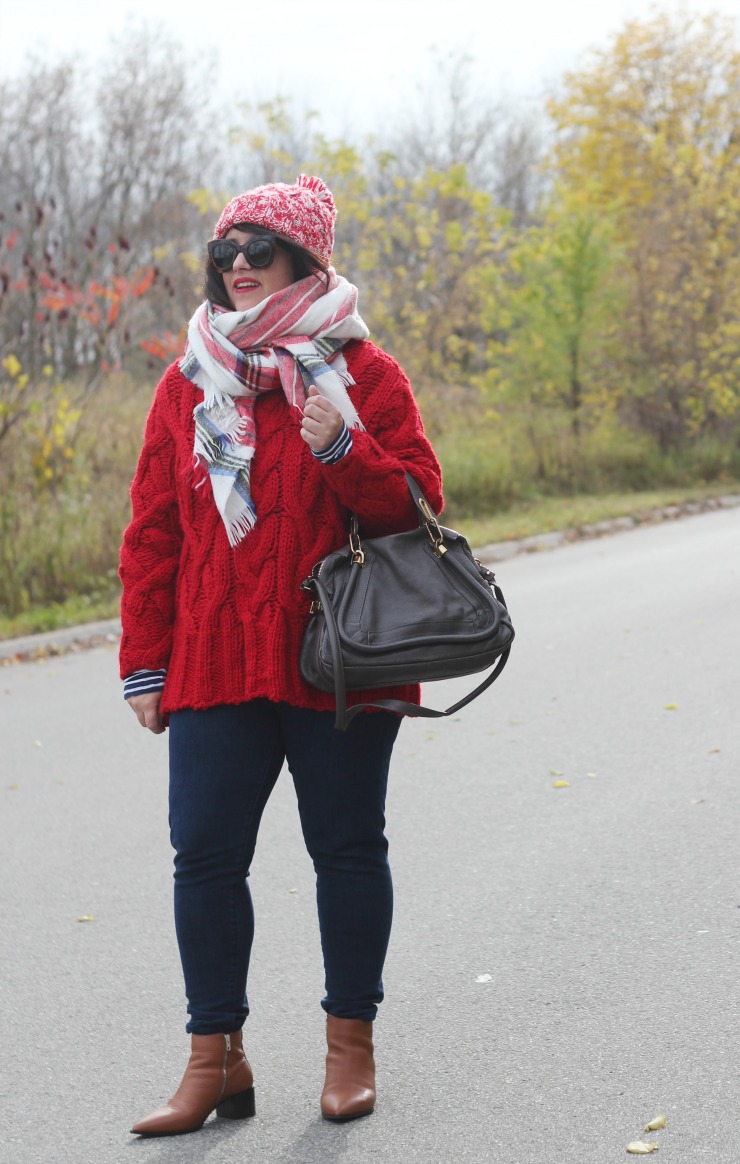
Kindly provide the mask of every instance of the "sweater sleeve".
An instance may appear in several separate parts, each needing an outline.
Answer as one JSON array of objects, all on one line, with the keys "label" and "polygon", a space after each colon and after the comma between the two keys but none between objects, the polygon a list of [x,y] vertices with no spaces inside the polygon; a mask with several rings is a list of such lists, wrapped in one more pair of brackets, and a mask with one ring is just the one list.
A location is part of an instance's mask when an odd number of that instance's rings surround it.
[{"label": "sweater sleeve", "polygon": [[121,607],[122,635],[120,651],[120,674],[124,679],[141,670],[157,671],[166,668],[171,651],[176,580],[182,540],[176,493],[174,418],[168,417],[167,394],[167,373],[159,385],[147,420],[144,443],[131,489],[132,519],[124,534],[119,572],[123,587]]},{"label": "sweater sleeve", "polygon": [[325,479],[347,509],[357,513],[367,536],[377,536],[415,526],[419,518],[405,481],[405,472],[410,472],[437,514],[443,507],[441,469],[423,428],[422,420],[407,377],[398,364],[388,355],[369,343],[370,355],[352,368],[358,387],[358,409],[365,431],[353,429],[351,449],[340,461],[322,466]]}]

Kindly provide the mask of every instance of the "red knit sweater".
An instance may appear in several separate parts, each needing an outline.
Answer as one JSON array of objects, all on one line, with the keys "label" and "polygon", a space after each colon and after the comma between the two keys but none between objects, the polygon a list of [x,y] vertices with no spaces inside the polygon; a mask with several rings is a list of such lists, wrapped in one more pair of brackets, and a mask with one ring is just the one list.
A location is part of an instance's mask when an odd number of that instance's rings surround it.
[{"label": "red knit sweater", "polygon": [[[131,491],[132,519],[123,538],[120,573],[123,586],[120,664],[122,678],[140,669],[168,668],[161,706],[163,711],[239,703],[260,697],[318,709],[334,709],[334,698],[303,681],[298,664],[301,640],[309,617],[310,597],[298,587],[318,560],[347,542],[349,511],[357,511],[364,536],[375,536],[415,527],[418,518],[402,474],[409,469],[438,513],[442,505],[440,468],[425,435],[408,380],[396,362],[372,343],[354,341],[343,349],[356,385],[349,390],[366,431],[352,430],[352,450],[334,466],[320,463],[300,435],[300,417],[279,389],[259,395],[256,402],[256,451],[252,462],[250,486],[258,523],[234,549],[230,545],[204,469],[193,465],[194,409],[204,394],[172,364],[160,381],[147,422],[144,444]],[[418,702],[418,686],[352,693],[351,702],[389,697]]]}]

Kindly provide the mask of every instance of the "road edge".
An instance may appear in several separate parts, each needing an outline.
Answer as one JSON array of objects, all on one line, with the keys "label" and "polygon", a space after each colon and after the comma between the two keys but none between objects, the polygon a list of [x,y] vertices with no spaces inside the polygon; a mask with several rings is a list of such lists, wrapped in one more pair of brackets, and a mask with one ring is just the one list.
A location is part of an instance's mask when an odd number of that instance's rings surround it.
[{"label": "road edge", "polygon": [[[740,507],[740,494],[729,494],[665,507],[634,516],[625,516],[522,538],[486,544],[474,550],[475,556],[488,566],[525,554],[548,551],[580,541],[594,539],[632,530],[644,526],[720,510]],[[0,640],[0,666],[42,659],[116,643],[121,635],[121,619],[109,619],[7,640]]]}]

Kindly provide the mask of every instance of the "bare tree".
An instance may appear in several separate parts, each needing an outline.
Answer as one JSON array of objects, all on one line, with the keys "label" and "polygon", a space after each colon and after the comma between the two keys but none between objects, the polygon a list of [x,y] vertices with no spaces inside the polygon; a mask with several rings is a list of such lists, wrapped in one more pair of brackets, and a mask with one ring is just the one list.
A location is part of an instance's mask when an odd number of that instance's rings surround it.
[{"label": "bare tree", "polygon": [[541,118],[527,105],[502,96],[494,96],[475,74],[473,60],[464,53],[455,52],[445,57],[437,57],[430,77],[418,88],[416,102],[409,105],[405,118],[388,142],[402,172],[408,175],[417,174],[428,168],[444,170],[454,165],[464,165],[472,185],[491,194],[495,201],[511,211],[515,226],[523,225],[534,213],[543,189],[542,162],[545,132]]},{"label": "bare tree", "polygon": [[109,55],[92,72],[69,60],[52,64],[31,57],[19,76],[0,85],[0,294],[0,356],[13,352],[32,382],[48,364],[61,379],[80,373],[88,388],[95,387],[100,373],[133,350],[145,332],[178,327],[196,300],[192,278],[180,256],[202,240],[202,217],[185,195],[209,183],[219,157],[202,94],[209,91],[197,67],[164,32],[141,27],[112,42]]},{"label": "bare tree", "polygon": [[224,119],[228,127],[228,146],[224,168],[225,186],[232,192],[271,182],[293,182],[302,167],[311,165],[316,153],[316,141],[321,135],[319,114],[315,111],[296,108],[291,97],[277,95],[270,99],[254,102],[242,101],[224,111]]}]

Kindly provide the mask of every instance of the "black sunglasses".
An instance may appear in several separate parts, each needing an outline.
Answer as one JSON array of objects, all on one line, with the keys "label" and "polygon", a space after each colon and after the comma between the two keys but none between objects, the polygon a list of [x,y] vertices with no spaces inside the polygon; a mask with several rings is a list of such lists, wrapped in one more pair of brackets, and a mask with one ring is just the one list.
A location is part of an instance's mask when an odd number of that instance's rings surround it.
[{"label": "black sunglasses", "polygon": [[276,248],[278,244],[275,236],[271,234],[254,236],[246,244],[240,245],[233,239],[222,239],[209,241],[207,245],[210,261],[219,272],[227,272],[232,269],[238,254],[242,253],[252,268],[264,269],[270,266],[274,259]]}]

